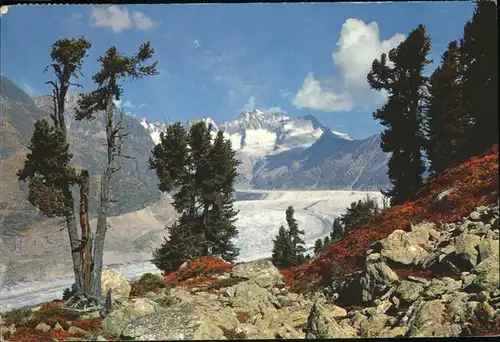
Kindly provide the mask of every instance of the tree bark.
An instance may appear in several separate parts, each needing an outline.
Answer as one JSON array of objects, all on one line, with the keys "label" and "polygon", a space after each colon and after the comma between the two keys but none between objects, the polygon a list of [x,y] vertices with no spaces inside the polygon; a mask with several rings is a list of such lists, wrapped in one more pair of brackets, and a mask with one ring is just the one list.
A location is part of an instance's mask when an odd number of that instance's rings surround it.
[{"label": "tree bark", "polygon": [[102,298],[101,281],[101,277],[103,262],[103,258],[106,230],[107,232],[107,217],[109,201],[109,191],[112,172],[113,155],[114,139],[112,135],[113,123],[113,115],[114,105],[110,96],[108,100],[106,112],[107,154],[108,160],[108,164],[101,178],[100,195],[100,202],[97,223],[96,233],[93,251],[94,252],[93,259],[94,263],[92,281],[92,293],[95,297]]},{"label": "tree bark", "polygon": [[82,258],[82,262],[83,280],[84,278],[83,287],[84,293],[90,294],[91,284],[91,274],[93,262],[92,255],[93,240],[89,225],[88,207],[89,187],[89,175],[86,170],[82,170],[80,182],[80,224],[82,232],[82,242],[83,244],[81,252]]},{"label": "tree bark", "polygon": [[76,293],[81,293],[83,289],[83,283],[82,260],[80,250],[79,236],[77,227],[76,218],[74,212],[72,212],[66,217],[66,221],[68,230],[69,237],[71,249],[75,279],[75,285]]}]

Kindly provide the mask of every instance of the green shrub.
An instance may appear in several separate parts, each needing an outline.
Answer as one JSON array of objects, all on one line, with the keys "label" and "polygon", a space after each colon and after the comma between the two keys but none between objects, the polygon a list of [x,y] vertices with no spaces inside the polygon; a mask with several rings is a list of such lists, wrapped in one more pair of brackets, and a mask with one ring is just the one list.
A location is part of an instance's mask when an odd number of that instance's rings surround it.
[{"label": "green shrub", "polygon": [[33,312],[29,309],[25,309],[21,308],[22,309],[14,309],[7,312],[2,315],[2,318],[6,326],[11,326],[9,325],[14,324],[17,326],[24,322],[28,321]]},{"label": "green shrub", "polygon": [[157,293],[164,289],[168,286],[167,282],[160,276],[149,273],[145,273],[138,281],[131,283],[131,296],[142,296],[151,291]]}]

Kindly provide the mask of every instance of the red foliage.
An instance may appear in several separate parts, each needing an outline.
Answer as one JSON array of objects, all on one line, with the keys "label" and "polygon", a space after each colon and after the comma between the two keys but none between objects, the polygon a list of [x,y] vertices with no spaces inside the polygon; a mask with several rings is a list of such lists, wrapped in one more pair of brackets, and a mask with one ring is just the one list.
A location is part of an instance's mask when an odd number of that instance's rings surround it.
[{"label": "red foliage", "polygon": [[16,328],[16,333],[12,335],[8,334],[5,336],[6,340],[12,341],[33,342],[48,342],[52,341],[50,333],[43,333],[36,330],[32,327],[21,326]]},{"label": "red foliage", "polygon": [[405,280],[410,276],[418,277],[430,280],[437,277],[439,275],[434,274],[432,270],[426,270],[410,268],[393,268],[393,271],[397,274],[400,279]]},{"label": "red foliage", "polygon": [[51,332],[51,336],[55,339],[56,339],[60,341],[65,341],[69,339],[70,337],[74,337],[66,331],[56,331],[52,330]]},{"label": "red foliage", "polygon": [[[231,272],[233,265],[229,263],[224,263],[219,259],[215,257],[206,256],[198,258],[199,259],[190,263],[186,266],[179,269],[178,271],[165,275],[163,279],[170,284],[177,285],[182,282],[188,279],[193,278],[202,277],[200,276],[209,277],[214,275],[221,274]],[[215,280],[212,277],[211,280]]]},{"label": "red foliage", "polygon": [[97,319],[87,320],[82,320],[74,322],[72,325],[87,331],[99,329],[100,328],[102,324],[103,318],[95,318]]},{"label": "red foliage", "polygon": [[[373,242],[385,238],[395,230],[404,229],[411,223],[425,221],[446,223],[456,221],[470,213],[475,207],[488,204],[498,198],[499,177],[498,166],[498,145],[494,145],[487,153],[474,157],[462,164],[447,170],[435,177],[429,179],[417,196],[417,200],[393,207],[369,219],[360,227],[341,240],[335,243],[328,249],[323,258],[301,266],[287,269],[281,271],[287,283],[292,285],[292,290],[303,289],[309,289],[319,283],[330,280],[332,276],[339,278],[361,269],[365,252]],[[458,189],[444,200],[440,208],[436,208],[434,201],[440,193],[451,188]]]},{"label": "red foliage", "polygon": [[249,319],[250,318],[248,314],[239,312],[236,312],[236,319],[237,319],[239,323],[246,323]]},{"label": "red foliage", "polygon": [[41,312],[45,311],[50,308],[53,307],[62,305],[64,302],[65,301],[55,300],[54,301],[46,303],[40,307],[37,311]]}]

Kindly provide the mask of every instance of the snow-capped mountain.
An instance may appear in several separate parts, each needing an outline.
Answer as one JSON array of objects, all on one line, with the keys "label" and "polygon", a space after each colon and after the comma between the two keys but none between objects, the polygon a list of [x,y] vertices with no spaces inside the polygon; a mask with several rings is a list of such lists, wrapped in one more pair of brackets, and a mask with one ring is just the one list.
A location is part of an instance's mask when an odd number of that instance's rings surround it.
[{"label": "snow-capped mountain", "polygon": [[[234,121],[218,123],[209,117],[186,121],[183,126],[188,130],[195,122],[202,121],[212,125],[213,134],[220,130],[224,132],[225,137],[231,141],[237,157],[242,163],[238,167],[239,177],[237,186],[241,188],[280,189],[335,189],[339,188],[377,190],[387,185],[386,167],[388,155],[381,151],[379,137],[375,136],[368,139],[355,141],[346,134],[333,131],[319,122],[314,116],[292,117],[280,112],[265,113],[256,109],[240,113]],[[159,143],[159,135],[173,122],[167,121],[150,122],[146,119],[141,119],[141,124],[150,134],[155,143]]]},{"label": "snow-capped mountain", "polygon": [[[319,123],[317,119],[310,115],[304,117],[292,118],[282,113],[274,113],[266,114],[256,109],[252,111],[245,111],[239,114],[236,120],[228,122],[218,123],[209,117],[196,120],[188,120],[183,124],[187,129],[196,122],[201,121],[207,124],[212,124],[212,129],[214,133],[220,130],[223,131],[226,138],[231,140],[233,147],[236,151],[241,151],[248,155],[259,157],[271,154],[277,154],[284,151],[296,148],[306,148],[312,145],[328,128]],[[141,123],[149,132],[156,145],[159,141],[159,134],[167,128],[173,122],[167,121],[163,121],[149,122],[146,118],[142,118]],[[347,134],[331,131],[336,136],[341,139],[352,140]]]}]

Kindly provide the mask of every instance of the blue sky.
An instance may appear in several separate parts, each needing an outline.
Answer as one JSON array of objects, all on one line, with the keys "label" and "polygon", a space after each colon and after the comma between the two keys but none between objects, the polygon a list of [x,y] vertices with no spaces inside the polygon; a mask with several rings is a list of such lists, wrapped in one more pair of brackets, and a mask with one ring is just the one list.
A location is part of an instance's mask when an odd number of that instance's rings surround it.
[{"label": "blue sky", "polygon": [[372,112],[384,103],[383,96],[368,89],[364,78],[373,60],[402,41],[407,34],[419,24],[425,25],[432,39],[432,71],[450,40],[461,38],[464,23],[472,17],[473,2],[439,2],[351,3],[159,5],[115,6],[38,6],[10,7],[7,14],[0,16],[1,52],[1,72],[34,97],[48,93],[51,89],[43,83],[53,77],[48,73],[44,74],[43,69],[49,62],[50,45],[59,38],[84,36],[93,44],[83,70],[85,91],[92,91],[91,75],[98,70],[97,58],[113,45],[126,54],[134,54],[141,43],[149,39],[154,47],[160,75],[125,83],[122,104],[129,113],[152,120],[183,120],[209,116],[218,121],[231,121],[245,108],[271,111],[278,108],[293,116],[312,114],[332,129],[347,133],[354,138],[365,138],[383,129],[372,117]]}]

